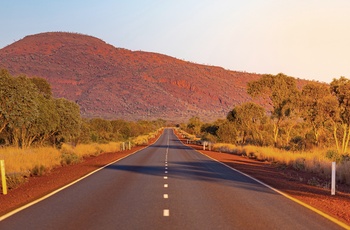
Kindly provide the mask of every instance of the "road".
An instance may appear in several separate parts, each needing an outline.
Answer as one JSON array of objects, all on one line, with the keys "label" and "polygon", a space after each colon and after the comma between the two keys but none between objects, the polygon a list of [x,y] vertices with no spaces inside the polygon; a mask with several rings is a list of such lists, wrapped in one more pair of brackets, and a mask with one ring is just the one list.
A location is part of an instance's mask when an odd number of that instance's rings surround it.
[{"label": "road", "polygon": [[36,229],[75,229],[211,229],[328,229],[342,229],[334,223],[275,192],[253,180],[217,162],[182,144],[176,137],[171,129],[166,129],[161,137],[153,145],[109,166],[44,200],[11,216],[0,222],[0,229]]}]

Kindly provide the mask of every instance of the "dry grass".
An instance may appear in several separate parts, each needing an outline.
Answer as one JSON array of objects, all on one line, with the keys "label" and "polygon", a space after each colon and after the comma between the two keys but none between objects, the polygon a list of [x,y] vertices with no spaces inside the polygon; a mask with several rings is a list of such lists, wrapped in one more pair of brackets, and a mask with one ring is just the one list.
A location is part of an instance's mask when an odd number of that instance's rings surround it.
[{"label": "dry grass", "polygon": [[[70,164],[78,162],[83,158],[89,156],[95,156],[100,154],[103,152],[116,152],[121,150],[119,142],[112,142],[107,144],[82,144],[75,147],[67,144],[63,144],[61,150],[51,147],[45,147],[26,149],[12,148],[14,147],[4,148],[0,149],[0,159],[5,160],[5,167],[7,177],[22,176],[31,176],[29,175],[39,176],[49,171],[53,168],[62,165]],[[18,180],[15,178],[8,178],[11,180]]]},{"label": "dry grass", "polygon": [[193,135],[188,133],[183,130],[179,129],[177,129],[177,132],[181,134],[182,136],[183,137],[189,140],[190,141],[199,141],[201,138],[196,137],[196,135]]},{"label": "dry grass", "polygon": [[154,132],[150,133],[146,135],[142,135],[132,139],[131,141],[132,145],[143,145],[147,144],[149,140],[156,137],[163,129],[164,128],[161,128],[159,129]]},{"label": "dry grass", "polygon": [[89,144],[80,144],[74,147],[70,145],[66,144],[63,144],[61,148],[61,152],[74,154],[81,158],[92,156],[96,156],[104,152],[116,152],[121,151],[121,142],[111,142],[107,144],[99,144],[95,143]]},{"label": "dry grass", "polygon": [[136,145],[142,145],[147,144],[150,137],[149,135],[141,135],[143,136],[139,136],[133,139],[132,142]]},{"label": "dry grass", "polygon": [[43,166],[47,171],[55,167],[60,165],[61,153],[58,149],[53,148],[49,147],[45,147],[29,149],[23,149],[15,148],[9,147],[11,148],[4,148],[0,149],[0,159],[4,159],[5,163],[6,174],[14,174],[19,173],[23,175],[30,175],[34,167],[38,167]]},{"label": "dry grass", "polygon": [[[331,172],[331,162],[333,161],[326,157],[327,150],[321,149],[314,149],[313,151],[303,152],[294,152],[278,149],[271,147],[245,146],[237,146],[232,144],[216,143],[213,147],[213,151],[225,152],[240,155],[247,156],[247,157],[262,161],[274,162],[277,163],[292,167],[298,170],[306,171],[315,173],[325,178],[330,178]],[[337,180],[338,182],[350,185],[350,164],[349,160],[344,162],[338,163],[337,168]]]}]

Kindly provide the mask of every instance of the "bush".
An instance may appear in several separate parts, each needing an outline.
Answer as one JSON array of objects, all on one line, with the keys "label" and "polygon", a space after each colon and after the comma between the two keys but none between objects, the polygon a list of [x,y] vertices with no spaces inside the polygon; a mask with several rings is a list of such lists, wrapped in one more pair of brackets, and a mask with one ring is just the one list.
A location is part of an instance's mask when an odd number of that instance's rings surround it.
[{"label": "bush", "polygon": [[326,158],[332,160],[336,159],[338,156],[338,154],[336,150],[327,150],[326,154],[325,155]]},{"label": "bush", "polygon": [[297,158],[293,163],[293,168],[299,171],[304,171],[306,168],[305,163],[305,159],[303,158]]},{"label": "bush", "polygon": [[33,176],[41,176],[45,174],[48,170],[47,169],[44,165],[40,164],[41,165],[35,165],[32,169],[30,175]]},{"label": "bush", "polygon": [[293,151],[304,151],[306,148],[306,142],[304,138],[300,136],[295,136],[297,137],[293,137],[290,141],[289,146],[290,144],[290,150]]},{"label": "bush", "polygon": [[81,160],[80,159],[75,153],[62,153],[61,157],[61,161],[60,162],[62,166],[64,165],[68,165],[77,163]]},{"label": "bush", "polygon": [[6,180],[8,189],[13,189],[17,187],[21,184],[25,182],[26,180],[26,176],[21,173],[11,173],[6,175]]}]

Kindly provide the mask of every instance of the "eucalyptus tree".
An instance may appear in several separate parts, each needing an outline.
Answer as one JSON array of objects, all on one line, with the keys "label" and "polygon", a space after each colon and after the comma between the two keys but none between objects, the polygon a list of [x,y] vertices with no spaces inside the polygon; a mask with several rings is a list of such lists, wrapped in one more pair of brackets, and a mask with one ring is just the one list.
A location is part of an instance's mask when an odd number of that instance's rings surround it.
[{"label": "eucalyptus tree", "polygon": [[[248,94],[254,97],[263,97],[270,101],[272,108],[271,113],[271,117],[274,123],[273,132],[274,141],[275,147],[277,144],[282,122],[283,122],[293,117],[297,112],[297,102],[299,99],[300,93],[296,86],[296,80],[293,78],[285,75],[281,73],[276,75],[272,75],[268,74],[264,75],[259,79],[255,81],[249,82],[247,90]],[[293,125],[296,123],[290,123]]]},{"label": "eucalyptus tree", "polygon": [[112,135],[113,127],[110,121],[100,118],[92,118],[88,123],[90,127],[90,132],[91,138],[93,141],[100,142],[104,142],[111,141],[112,139]]},{"label": "eucalyptus tree", "polygon": [[216,133],[217,136],[220,142],[236,144],[238,139],[238,132],[234,123],[229,121],[230,120],[225,120],[218,125],[218,129]]},{"label": "eucalyptus tree", "polygon": [[314,82],[310,82],[302,88],[300,104],[300,108],[302,118],[310,125],[314,138],[316,146],[319,145],[319,139],[320,133],[325,127],[327,121],[332,121],[332,113],[334,119],[337,112],[337,98],[333,95],[331,93],[328,85]]},{"label": "eucalyptus tree", "polygon": [[201,122],[199,117],[198,116],[194,116],[190,118],[188,123],[187,128],[191,133],[191,134],[195,134],[193,135],[199,136],[201,132],[201,130],[202,122]]},{"label": "eucalyptus tree", "polygon": [[52,91],[51,86],[47,80],[43,78],[37,77],[31,77],[30,79],[32,82],[36,87],[39,93],[47,99],[53,98],[52,97]]},{"label": "eucalyptus tree", "polygon": [[247,138],[250,138],[252,142],[262,144],[264,138],[262,134],[263,129],[263,125],[267,122],[267,117],[264,108],[255,103],[251,102],[248,102],[241,105],[237,106],[232,110],[228,113],[227,118],[230,122],[232,122],[236,125],[236,129],[238,130],[240,138],[242,144],[246,144]]},{"label": "eucalyptus tree", "polygon": [[60,119],[56,106],[55,100],[52,98],[46,98],[45,95],[39,95],[38,99],[39,105],[39,115],[35,121],[34,122],[33,132],[35,139],[40,145],[44,145],[45,142],[49,140],[54,136],[58,129],[59,125]]},{"label": "eucalyptus tree", "polygon": [[80,110],[79,106],[75,103],[71,101],[67,100],[63,98],[58,98],[60,99],[55,99],[56,109],[59,116],[59,119],[58,128],[55,134],[57,139],[60,141],[74,141],[74,139],[78,137],[80,133],[80,128],[82,123],[82,119],[80,115]]},{"label": "eucalyptus tree", "polygon": [[[332,111],[331,112],[330,116],[333,122],[333,133],[335,140],[338,152],[343,153],[341,154],[347,153],[347,150],[350,138],[350,80],[344,77],[340,77],[339,79],[335,79],[331,82],[330,87],[331,93],[337,98],[338,106],[338,110]],[[341,130],[337,131],[339,126]],[[341,139],[341,143],[339,143],[339,138]]]},{"label": "eucalyptus tree", "polygon": [[[14,95],[15,93],[13,89],[12,90],[13,86],[14,83],[8,71],[4,69],[1,69],[0,72],[0,133],[4,130],[9,123],[10,121],[11,113],[13,112],[13,109],[15,101],[11,99],[16,95]],[[12,111],[9,111],[10,108]]]},{"label": "eucalyptus tree", "polygon": [[38,96],[38,92],[36,86],[25,76],[21,76],[17,77],[12,77],[6,78],[6,82],[5,91],[0,90],[2,91],[1,99],[2,97],[1,108],[2,118],[4,118],[5,123],[8,130],[9,130],[11,142],[16,146],[24,148],[28,147],[32,141],[30,141],[30,130],[35,120],[39,115],[38,106],[39,108]]}]

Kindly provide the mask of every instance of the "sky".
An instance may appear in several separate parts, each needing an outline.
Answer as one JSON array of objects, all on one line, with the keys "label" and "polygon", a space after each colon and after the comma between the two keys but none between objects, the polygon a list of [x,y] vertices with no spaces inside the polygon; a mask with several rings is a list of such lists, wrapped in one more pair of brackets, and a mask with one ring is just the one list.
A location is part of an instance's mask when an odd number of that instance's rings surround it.
[{"label": "sky", "polygon": [[116,47],[160,53],[195,63],[218,66],[231,70],[263,74],[272,74],[283,73],[293,77],[329,83],[335,78],[342,76],[350,78],[350,0],[344,0],[122,0],[0,0],[1,13],[0,18],[0,49],[28,35],[52,31],[75,32],[94,36]]}]

